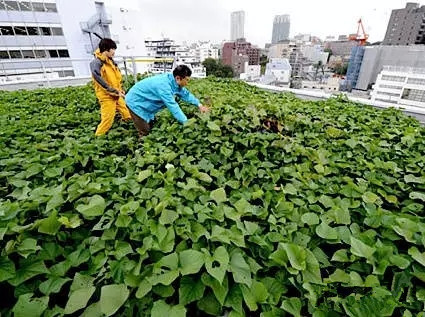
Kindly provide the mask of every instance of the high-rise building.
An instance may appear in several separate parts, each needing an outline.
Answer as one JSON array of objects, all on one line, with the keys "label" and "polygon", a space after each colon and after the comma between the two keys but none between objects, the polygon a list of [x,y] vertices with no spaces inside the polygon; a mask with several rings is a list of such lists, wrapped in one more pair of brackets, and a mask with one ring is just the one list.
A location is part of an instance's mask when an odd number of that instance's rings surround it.
[{"label": "high-rise building", "polygon": [[425,6],[421,6],[417,3],[411,3],[407,3],[405,8],[393,10],[389,21],[385,37],[383,43],[385,45],[404,45],[425,44]]},{"label": "high-rise building", "polygon": [[275,44],[289,39],[290,25],[290,16],[288,15],[277,15],[279,16],[275,16],[273,24],[272,43],[273,44]]},{"label": "high-rise building", "polygon": [[232,41],[236,41],[238,39],[245,38],[244,33],[245,17],[245,13],[246,12],[242,11],[231,12],[231,39]]}]

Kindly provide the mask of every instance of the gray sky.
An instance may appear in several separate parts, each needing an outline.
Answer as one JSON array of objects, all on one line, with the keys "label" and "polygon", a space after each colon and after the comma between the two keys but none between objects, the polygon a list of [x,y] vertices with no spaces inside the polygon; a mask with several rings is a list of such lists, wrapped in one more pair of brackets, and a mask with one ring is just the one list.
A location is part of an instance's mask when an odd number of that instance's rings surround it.
[{"label": "gray sky", "polygon": [[145,0],[139,0],[141,13],[141,36],[155,38],[161,37],[161,34],[179,42],[184,41],[209,40],[219,43],[230,38],[230,12],[240,10],[245,10],[245,36],[247,40],[261,47],[266,43],[271,41],[273,19],[275,15],[284,14],[289,14],[291,18],[290,37],[300,33],[308,33],[323,38],[328,35],[334,35],[354,33],[357,31],[357,21],[361,16],[371,42],[383,40],[392,9],[404,8],[407,1],[403,0],[298,0],[293,1],[271,0]]}]

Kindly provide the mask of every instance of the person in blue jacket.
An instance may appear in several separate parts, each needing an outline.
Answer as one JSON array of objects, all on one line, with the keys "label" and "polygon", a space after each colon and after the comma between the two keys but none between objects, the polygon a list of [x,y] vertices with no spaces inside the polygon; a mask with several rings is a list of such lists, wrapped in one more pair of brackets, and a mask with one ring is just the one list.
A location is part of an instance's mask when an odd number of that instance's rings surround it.
[{"label": "person in blue jacket", "polygon": [[146,78],[137,83],[130,89],[126,95],[125,100],[136,128],[140,137],[147,136],[152,128],[152,123],[157,112],[166,107],[177,120],[183,124],[187,121],[187,118],[176,101],[175,96],[177,95],[183,100],[198,107],[201,112],[205,112],[210,111],[208,107],[202,105],[199,100],[192,95],[185,87],[187,85],[192,73],[189,67],[185,65],[179,65],[174,69],[172,74],[168,73]]}]

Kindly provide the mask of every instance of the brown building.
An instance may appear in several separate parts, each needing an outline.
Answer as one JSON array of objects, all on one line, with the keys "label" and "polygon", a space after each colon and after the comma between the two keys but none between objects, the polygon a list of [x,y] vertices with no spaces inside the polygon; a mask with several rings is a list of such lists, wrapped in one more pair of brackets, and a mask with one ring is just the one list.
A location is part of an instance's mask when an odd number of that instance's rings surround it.
[{"label": "brown building", "polygon": [[228,42],[224,43],[222,51],[222,58],[223,64],[231,66],[238,75],[244,71],[244,62],[247,61],[249,65],[259,65],[260,57],[260,49],[251,45],[252,44],[243,39],[239,39],[234,42]]},{"label": "brown building", "polygon": [[405,8],[393,10],[389,21],[384,41],[383,42],[384,45],[404,45],[425,44],[425,6],[420,7],[419,3],[407,3]]}]

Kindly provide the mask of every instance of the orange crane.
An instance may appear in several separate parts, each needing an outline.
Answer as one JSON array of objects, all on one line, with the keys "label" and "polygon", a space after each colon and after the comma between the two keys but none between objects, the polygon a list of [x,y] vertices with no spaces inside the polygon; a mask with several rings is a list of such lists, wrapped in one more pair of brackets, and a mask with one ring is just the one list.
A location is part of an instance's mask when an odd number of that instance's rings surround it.
[{"label": "orange crane", "polygon": [[[359,19],[358,22],[358,26],[357,33],[353,35],[350,35],[349,38],[350,41],[357,41],[359,46],[364,46],[369,36],[370,35],[366,34],[362,21],[362,19]],[[362,31],[362,33],[359,32]]]}]

